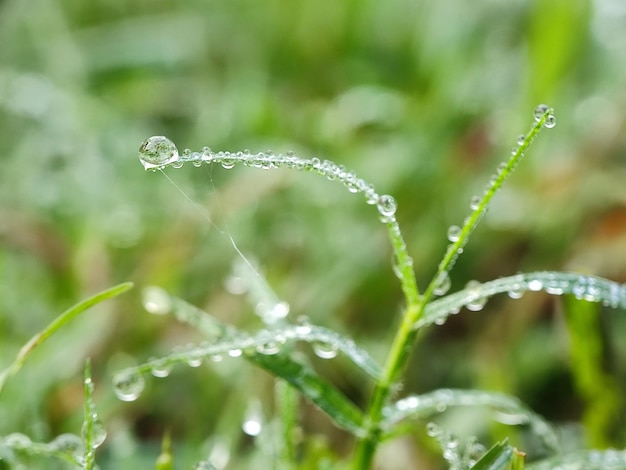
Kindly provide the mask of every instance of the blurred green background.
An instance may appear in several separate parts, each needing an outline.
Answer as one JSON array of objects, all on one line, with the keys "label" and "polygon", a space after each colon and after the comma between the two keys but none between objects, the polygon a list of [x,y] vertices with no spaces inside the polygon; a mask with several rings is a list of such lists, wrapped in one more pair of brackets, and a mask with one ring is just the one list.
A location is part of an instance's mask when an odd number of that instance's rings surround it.
[{"label": "blurred green background", "polygon": [[[142,397],[132,404],[116,401],[109,385],[112,371],[170,350],[173,346],[200,340],[196,333],[168,318],[148,315],[141,306],[141,288],[155,284],[246,330],[261,327],[250,306],[223,288],[236,256],[226,237],[160,173],[144,172],[136,156],[141,141],[152,135],[167,135],[182,149],[295,151],[301,157],[321,156],[345,165],[399,201],[398,215],[422,286],[428,281],[445,249],[447,226],[463,222],[469,204],[532,121],[532,109],[543,101],[556,109],[557,128],[544,132],[489,211],[452,274],[454,291],[471,279],[483,281],[521,271],[570,269],[626,282],[626,6],[619,0],[498,1],[494,0],[429,2],[402,0],[232,1],[6,0],[0,4],[0,369],[6,366],[26,340],[71,304],[97,291],[126,280],[136,282],[136,289],[85,314],[40,349],[0,397],[0,436],[20,430],[39,440],[79,430],[82,417],[81,367],[86,356],[92,357],[97,403],[110,435],[98,458],[102,468],[152,468],[164,429],[171,429],[178,469],[211,455],[220,468],[244,468],[271,459],[269,451],[239,431],[249,398],[258,398],[266,416],[272,415],[272,378],[242,362],[176,369],[168,379],[152,379]],[[287,170],[194,168],[190,165],[167,173],[259,265],[280,297],[291,303],[291,316],[307,315],[311,321],[350,334],[382,362],[402,308],[401,292],[391,269],[391,252],[375,210],[337,184]],[[626,446],[622,403],[615,403],[597,430],[585,429],[592,401],[572,373],[572,356],[561,301],[539,293],[518,300],[494,298],[480,314],[467,312],[422,336],[401,395],[446,387],[472,387],[513,393],[550,419],[561,424],[570,446]],[[596,310],[602,345],[598,360],[618,391],[623,389],[626,372],[623,312]],[[380,451],[389,468],[437,468],[437,452],[422,436],[395,442]],[[310,405],[303,403],[302,424],[310,445],[347,455],[353,443]],[[365,405],[372,384],[339,358],[315,366],[360,405]],[[511,430],[452,414],[445,422],[448,429],[485,436],[486,442]]]}]

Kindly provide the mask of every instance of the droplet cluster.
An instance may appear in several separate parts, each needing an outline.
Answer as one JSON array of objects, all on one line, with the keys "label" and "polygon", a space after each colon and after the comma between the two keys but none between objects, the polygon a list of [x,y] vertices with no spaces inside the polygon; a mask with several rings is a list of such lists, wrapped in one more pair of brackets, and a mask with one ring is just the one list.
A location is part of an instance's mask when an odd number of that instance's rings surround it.
[{"label": "droplet cluster", "polygon": [[447,237],[450,244],[438,271],[447,271],[451,270],[468,240],[470,235],[486,211],[489,201],[500,188],[507,177],[512,173],[519,163],[541,127],[552,128],[557,124],[551,108],[546,105],[542,104],[537,106],[533,113],[535,122],[528,134],[520,134],[516,140],[516,144],[513,148],[509,160],[499,165],[496,173],[491,177],[482,194],[472,195],[469,206],[473,212],[464,222],[462,226],[452,225],[448,228]]},{"label": "droplet cluster", "polygon": [[376,206],[382,220],[386,223],[394,217],[397,205],[393,197],[388,195],[379,195],[371,184],[356,175],[354,171],[347,170],[343,165],[339,165],[329,160],[322,160],[317,157],[306,159],[295,156],[292,152],[275,154],[271,151],[253,153],[249,150],[235,152],[223,151],[213,152],[209,147],[205,147],[198,153],[186,148],[180,156],[174,143],[165,136],[152,136],[142,143],[139,149],[139,159],[146,170],[154,170],[163,169],[168,166],[175,168],[181,168],[187,161],[196,166],[200,166],[204,163],[219,164],[226,169],[232,169],[237,164],[266,170],[284,167],[315,173],[324,176],[328,179],[340,181],[352,193],[363,193],[368,204]]},{"label": "droplet cluster", "polygon": [[516,275],[498,279],[482,284],[476,281],[470,281],[465,289],[437,300],[428,305],[424,315],[415,325],[415,329],[432,324],[442,325],[450,314],[458,313],[463,306],[472,311],[478,311],[482,309],[489,298],[500,293],[507,293],[511,299],[520,299],[525,291],[533,292],[544,291],[552,295],[573,294],[577,299],[593,302],[599,302],[608,307],[615,308],[626,308],[626,285],[621,284],[594,276],[588,276],[572,273],[550,272],[536,272]]},{"label": "droplet cluster", "polygon": [[213,344],[206,342],[196,345],[190,344],[184,347],[175,348],[170,355],[160,358],[154,358],[142,365],[117,372],[112,379],[114,392],[119,399],[125,401],[135,401],[145,388],[144,374],[148,373],[156,377],[167,377],[175,364],[186,364],[192,367],[198,367],[207,358],[214,362],[221,362],[225,357],[236,358],[246,355],[262,354],[267,355],[275,355],[280,353],[286,344],[296,341],[305,341],[311,343],[314,354],[323,359],[332,359],[341,351],[365,372],[378,379],[381,375],[380,366],[372,359],[366,351],[358,346],[352,340],[326,328],[311,325],[306,319],[301,319],[296,325],[259,331],[253,336],[237,333],[229,334]]},{"label": "droplet cluster", "polygon": [[448,463],[450,470],[462,470],[472,467],[482,456],[487,450],[482,444],[478,443],[474,436],[462,440],[454,434],[444,430],[440,426],[430,421],[426,426],[426,434],[438,441],[440,447],[444,458]]}]

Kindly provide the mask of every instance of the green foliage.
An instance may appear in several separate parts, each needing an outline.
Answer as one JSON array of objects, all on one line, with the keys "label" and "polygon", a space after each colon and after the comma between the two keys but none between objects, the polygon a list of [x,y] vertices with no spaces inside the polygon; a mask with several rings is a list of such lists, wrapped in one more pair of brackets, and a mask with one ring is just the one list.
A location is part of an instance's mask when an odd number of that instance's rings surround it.
[{"label": "green foliage", "polygon": [[[0,468],[72,468],[92,462],[95,405],[109,435],[95,456],[100,468],[154,468],[159,455],[175,458],[176,468],[341,468],[361,465],[354,453],[382,468],[439,468],[454,465],[445,445],[459,443],[473,462],[497,441],[527,453],[528,465],[511,458],[512,467],[624,468],[622,450],[576,451],[583,448],[624,447],[624,321],[621,291],[624,280],[624,93],[624,15],[605,1],[543,2],[335,2],[136,2],[57,0],[25,2],[0,1],[0,139],[3,145],[0,196],[0,370],[6,370],[35,331],[44,331],[59,311],[94,292],[130,279],[141,288],[66,322],[31,353],[17,375],[4,374],[0,402]],[[308,158],[307,172],[333,178],[344,164],[364,178],[341,175],[346,186],[373,201],[368,180],[376,183],[381,204],[370,208],[335,184],[292,171],[223,170],[218,163],[164,172],[189,197],[185,200],[161,173],[140,174],[133,151],[142,139],[156,133],[193,148],[230,149],[272,149],[283,157],[323,155],[339,163],[322,167]],[[487,179],[534,104],[546,101],[560,110],[559,125],[490,202],[488,212],[478,211]],[[145,316],[140,307],[154,292],[154,284],[172,302],[171,316]],[[247,257],[249,293],[242,297],[229,287],[242,262],[239,252]],[[475,235],[471,244],[446,244],[446,233],[459,240],[464,230]],[[465,201],[471,205],[474,224],[463,224]],[[426,422],[435,421],[443,433],[433,440]],[[92,361],[81,388],[79,378],[86,356]],[[119,387],[127,387],[125,401],[115,399]],[[391,248],[377,220],[383,217]]]}]

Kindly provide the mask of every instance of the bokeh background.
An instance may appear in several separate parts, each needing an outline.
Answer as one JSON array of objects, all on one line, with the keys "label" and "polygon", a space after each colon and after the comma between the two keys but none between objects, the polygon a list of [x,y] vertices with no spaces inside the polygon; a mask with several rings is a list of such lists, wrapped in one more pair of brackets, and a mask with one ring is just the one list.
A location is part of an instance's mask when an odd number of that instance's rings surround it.
[{"label": "bokeh background", "polygon": [[[175,369],[168,379],[153,379],[137,402],[121,403],[111,392],[112,371],[198,339],[197,334],[169,318],[149,315],[141,305],[141,289],[158,285],[236,326],[252,330],[260,326],[251,306],[223,288],[237,254],[221,231],[230,232],[243,252],[255,259],[279,296],[290,303],[293,318],[304,314],[314,322],[351,335],[382,362],[402,308],[401,292],[391,267],[391,252],[375,210],[337,184],[297,171],[184,167],[166,172],[195,203],[191,203],[160,173],[144,172],[136,156],[140,143],[150,135],[167,135],[182,149],[295,151],[301,157],[321,156],[345,165],[399,201],[398,215],[422,286],[428,281],[446,247],[447,226],[463,222],[469,204],[532,121],[532,109],[543,101],[556,109],[557,127],[544,133],[497,199],[451,275],[455,291],[471,279],[485,281],[524,270],[574,270],[626,282],[626,5],[618,0],[450,1],[391,0],[233,1],[5,0],[0,3],[0,366],[6,366],[26,340],[76,301],[119,282],[134,281],[136,289],[85,314],[40,349],[0,397],[0,436],[19,430],[43,442],[62,432],[78,432],[82,418],[81,369],[86,356],[92,357],[97,403],[110,435],[98,456],[101,468],[153,468],[164,430],[171,431],[178,469],[211,455],[218,468],[254,468],[271,461],[271,452],[241,432],[241,420],[250,406],[273,413],[272,378],[242,362]],[[466,312],[422,336],[400,395],[448,387],[481,388],[515,394],[540,413],[559,424],[571,447],[625,447],[623,405],[618,398],[601,424],[589,431],[589,410],[597,400],[576,380],[561,300],[530,293],[519,300],[493,298],[481,313]],[[601,338],[602,373],[619,392],[626,377],[623,313],[592,309]],[[322,454],[348,455],[352,441],[309,404],[302,403],[302,424],[307,446]],[[387,468],[442,468],[436,445],[419,433],[381,450]],[[360,405],[366,404],[371,384],[342,360],[315,361],[316,368]],[[479,434],[487,444],[512,430],[456,414],[443,422],[450,431]]]}]

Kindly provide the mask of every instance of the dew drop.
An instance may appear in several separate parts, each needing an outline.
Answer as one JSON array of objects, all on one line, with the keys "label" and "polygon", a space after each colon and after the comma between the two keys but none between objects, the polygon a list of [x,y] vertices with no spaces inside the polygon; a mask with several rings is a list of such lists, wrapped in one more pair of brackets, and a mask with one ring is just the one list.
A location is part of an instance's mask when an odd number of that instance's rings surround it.
[{"label": "dew drop", "polygon": [[432,437],[436,437],[440,436],[442,432],[439,426],[432,422],[428,422],[426,426],[426,434]]},{"label": "dew drop", "polygon": [[331,343],[325,342],[314,342],[313,347],[314,353],[319,357],[323,359],[331,359],[336,357],[338,352],[337,346]]},{"label": "dew drop", "polygon": [[190,357],[187,359],[187,363],[189,367],[195,368],[199,367],[202,365],[203,359],[201,355],[200,354],[196,354],[192,352]]},{"label": "dew drop", "polygon": [[162,136],[152,136],[142,143],[139,149],[139,157],[142,164],[146,170],[160,168],[170,163],[177,161],[179,157],[178,151],[174,143],[166,137]]},{"label": "dew drop", "polygon": [[127,371],[121,371],[115,374],[113,378],[113,388],[116,395],[120,400],[130,402],[136,400],[140,395],[144,389],[145,385],[145,380],[142,375],[133,371],[125,370]]},{"label": "dew drop", "polygon": [[538,122],[542,119],[546,112],[548,112],[549,108],[548,106],[544,104],[539,104],[535,109],[533,115],[536,122]]},{"label": "dew drop", "polygon": [[159,361],[155,362],[152,366],[150,371],[153,376],[159,378],[163,378],[169,376],[172,369],[172,365],[167,363],[164,359]]},{"label": "dew drop", "polygon": [[480,206],[481,200],[483,199],[479,196],[477,195],[473,195],[470,201],[470,209],[475,210],[477,210]]},{"label": "dew drop", "polygon": [[233,358],[240,357],[243,353],[242,349],[238,348],[233,348],[228,351],[228,355]]},{"label": "dew drop", "polygon": [[522,145],[524,144],[526,137],[524,134],[520,134],[517,139],[517,144],[521,146]]},{"label": "dew drop", "polygon": [[508,296],[512,299],[520,299],[523,295],[523,289],[519,286],[515,286],[515,287],[508,291]]},{"label": "dew drop", "polygon": [[545,127],[548,128],[554,128],[556,125],[556,119],[554,115],[553,114],[549,114],[551,115],[548,115],[544,124]]},{"label": "dew drop", "polygon": [[311,333],[312,329],[311,325],[309,321],[308,317],[304,316],[299,316],[297,320],[297,324],[295,328],[296,333],[299,335],[307,335]]},{"label": "dew drop", "polygon": [[171,166],[174,168],[178,169],[183,167],[184,163],[182,160],[178,160],[171,163]]},{"label": "dew drop", "polygon": [[388,195],[383,195],[378,198],[377,204],[377,208],[381,216],[386,217],[390,217],[394,216],[397,209],[397,204],[395,200],[392,196]]},{"label": "dew drop", "polygon": [[433,291],[434,294],[439,296],[444,295],[448,292],[451,286],[451,282],[450,277],[447,271],[442,271],[439,275],[436,281],[435,287]]},{"label": "dew drop", "polygon": [[214,354],[210,356],[211,361],[216,362],[220,362],[223,360],[223,356],[220,354]]},{"label": "dew drop", "polygon": [[235,162],[233,159],[230,158],[222,160],[221,164],[224,169],[231,169],[235,166]]},{"label": "dew drop", "polygon": [[447,235],[448,240],[453,243],[458,241],[460,237],[461,231],[462,231],[460,227],[456,225],[451,225],[448,230]]},{"label": "dew drop", "polygon": [[196,160],[192,161],[193,166],[197,168],[201,167],[202,165],[202,161],[200,160]]},{"label": "dew drop", "polygon": [[541,281],[536,279],[532,279],[534,280],[530,280],[528,284],[528,289],[532,291],[540,291],[543,287],[543,285]]},{"label": "dew drop", "polygon": [[365,190],[366,203],[370,205],[374,205],[378,204],[379,198],[379,196],[373,188],[370,188]]},{"label": "dew drop", "polygon": [[467,283],[465,288],[472,293],[472,297],[465,306],[468,310],[473,311],[478,311],[482,310],[487,301],[487,297],[483,297],[481,296],[479,288],[481,284],[477,281],[473,280]]},{"label": "dew drop", "polygon": [[[92,444],[93,448],[97,448],[101,446],[105,440],[107,436],[107,432],[103,422],[98,418],[93,421],[91,425],[92,427],[91,431],[92,433]],[[83,423],[81,432],[82,432],[83,439],[86,439],[87,427],[87,422]]]},{"label": "dew drop", "polygon": [[159,287],[151,286],[144,289],[142,293],[142,302],[146,311],[152,314],[161,315],[168,314],[172,308],[172,303],[170,298],[166,291]]},{"label": "dew drop", "polygon": [[265,343],[257,346],[257,350],[260,354],[269,355],[274,355],[280,352],[280,344],[274,341],[269,341]]}]

